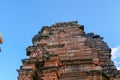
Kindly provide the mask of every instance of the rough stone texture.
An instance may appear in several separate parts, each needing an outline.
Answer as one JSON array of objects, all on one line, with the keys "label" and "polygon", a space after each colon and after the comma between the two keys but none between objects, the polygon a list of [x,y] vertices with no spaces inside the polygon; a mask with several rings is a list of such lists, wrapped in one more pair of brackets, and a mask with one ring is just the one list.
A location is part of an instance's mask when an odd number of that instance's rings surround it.
[{"label": "rough stone texture", "polygon": [[120,71],[117,70],[116,67],[111,59],[111,50],[108,46],[103,40],[103,37],[100,36],[93,33],[85,33],[84,30],[84,26],[77,23],[77,21],[72,21],[74,22],[66,22],[53,24],[52,26],[43,26],[42,30],[36,35],[32,38],[33,45],[26,48],[26,52],[29,57],[28,59],[23,59],[22,62],[23,64],[18,71],[19,77],[18,75],[18,80],[120,80]]}]

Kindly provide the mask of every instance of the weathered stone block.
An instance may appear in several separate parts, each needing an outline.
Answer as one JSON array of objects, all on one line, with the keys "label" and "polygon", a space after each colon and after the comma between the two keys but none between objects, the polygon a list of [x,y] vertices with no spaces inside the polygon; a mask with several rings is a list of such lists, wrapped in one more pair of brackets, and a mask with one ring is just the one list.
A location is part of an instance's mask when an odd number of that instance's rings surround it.
[{"label": "weathered stone block", "polygon": [[34,36],[32,40],[33,44],[33,45],[28,47],[26,50],[27,54],[29,57],[29,59],[22,59],[23,63],[22,67],[18,71],[19,77],[18,75],[18,80],[120,80],[120,71],[117,70],[112,60],[111,59],[111,50],[108,46],[103,40],[103,37],[100,36],[93,33],[88,33],[87,35],[84,31],[84,26],[82,25],[77,24],[77,21],[72,21],[74,22],[66,22],[53,24],[52,26],[44,26],[41,31],[39,31],[37,35]]}]

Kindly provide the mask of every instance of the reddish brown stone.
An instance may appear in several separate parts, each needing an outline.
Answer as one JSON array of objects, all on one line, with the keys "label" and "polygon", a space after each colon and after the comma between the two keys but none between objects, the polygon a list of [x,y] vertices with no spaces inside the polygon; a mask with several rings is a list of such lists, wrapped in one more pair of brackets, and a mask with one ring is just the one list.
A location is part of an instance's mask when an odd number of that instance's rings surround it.
[{"label": "reddish brown stone", "polygon": [[120,80],[120,71],[117,70],[112,60],[111,59],[111,50],[103,40],[104,39],[100,36],[93,33],[88,33],[87,35],[84,31],[84,26],[82,25],[77,24],[77,21],[72,21],[74,22],[69,22],[57,23],[49,27],[50,26],[44,26],[40,32],[32,38],[33,45],[28,47],[26,50],[27,54],[29,57],[28,59],[24,59],[22,60],[23,64],[19,70],[18,69],[19,77],[18,75],[18,80]]}]

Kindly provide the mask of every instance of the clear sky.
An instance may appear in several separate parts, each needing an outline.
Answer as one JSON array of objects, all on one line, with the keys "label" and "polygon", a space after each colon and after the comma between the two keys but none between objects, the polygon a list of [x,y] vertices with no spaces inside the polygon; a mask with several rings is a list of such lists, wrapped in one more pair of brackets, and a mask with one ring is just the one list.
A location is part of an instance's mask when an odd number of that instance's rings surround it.
[{"label": "clear sky", "polygon": [[93,32],[100,35],[104,37],[104,41],[108,43],[109,47],[111,47],[113,51],[112,53],[113,55],[112,59],[114,60],[117,67],[120,67],[120,40],[120,0],[0,0],[0,31],[2,34],[4,43],[0,46],[2,48],[2,52],[0,54],[0,80],[17,80],[17,78],[18,74],[16,70],[22,65],[21,60],[25,58],[27,58],[25,48],[31,45],[32,45],[32,40],[31,42],[33,36],[38,33],[38,32],[42,27],[42,26],[46,25],[50,26],[56,22],[61,22],[77,20],[79,21],[79,24],[81,24],[85,26],[85,30],[88,34],[88,32]]}]

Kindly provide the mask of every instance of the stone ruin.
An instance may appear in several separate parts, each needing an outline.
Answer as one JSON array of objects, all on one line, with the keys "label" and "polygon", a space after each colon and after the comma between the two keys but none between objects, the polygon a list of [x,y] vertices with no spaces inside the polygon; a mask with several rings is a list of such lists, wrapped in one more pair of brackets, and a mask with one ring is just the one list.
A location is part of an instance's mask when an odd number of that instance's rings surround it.
[{"label": "stone ruin", "polygon": [[39,31],[37,35],[34,36],[32,40],[33,44],[32,46],[28,46],[26,49],[26,53],[29,58],[25,59],[22,60],[22,66],[17,70],[18,72],[18,80],[120,80],[120,72],[116,67],[111,59],[111,48],[108,47],[107,43],[103,41],[103,37],[100,36],[93,33],[85,33],[84,31],[84,27],[83,25],[79,25],[77,21],[72,21],[74,22],[66,22],[53,24],[52,26],[43,26],[43,28]]}]

